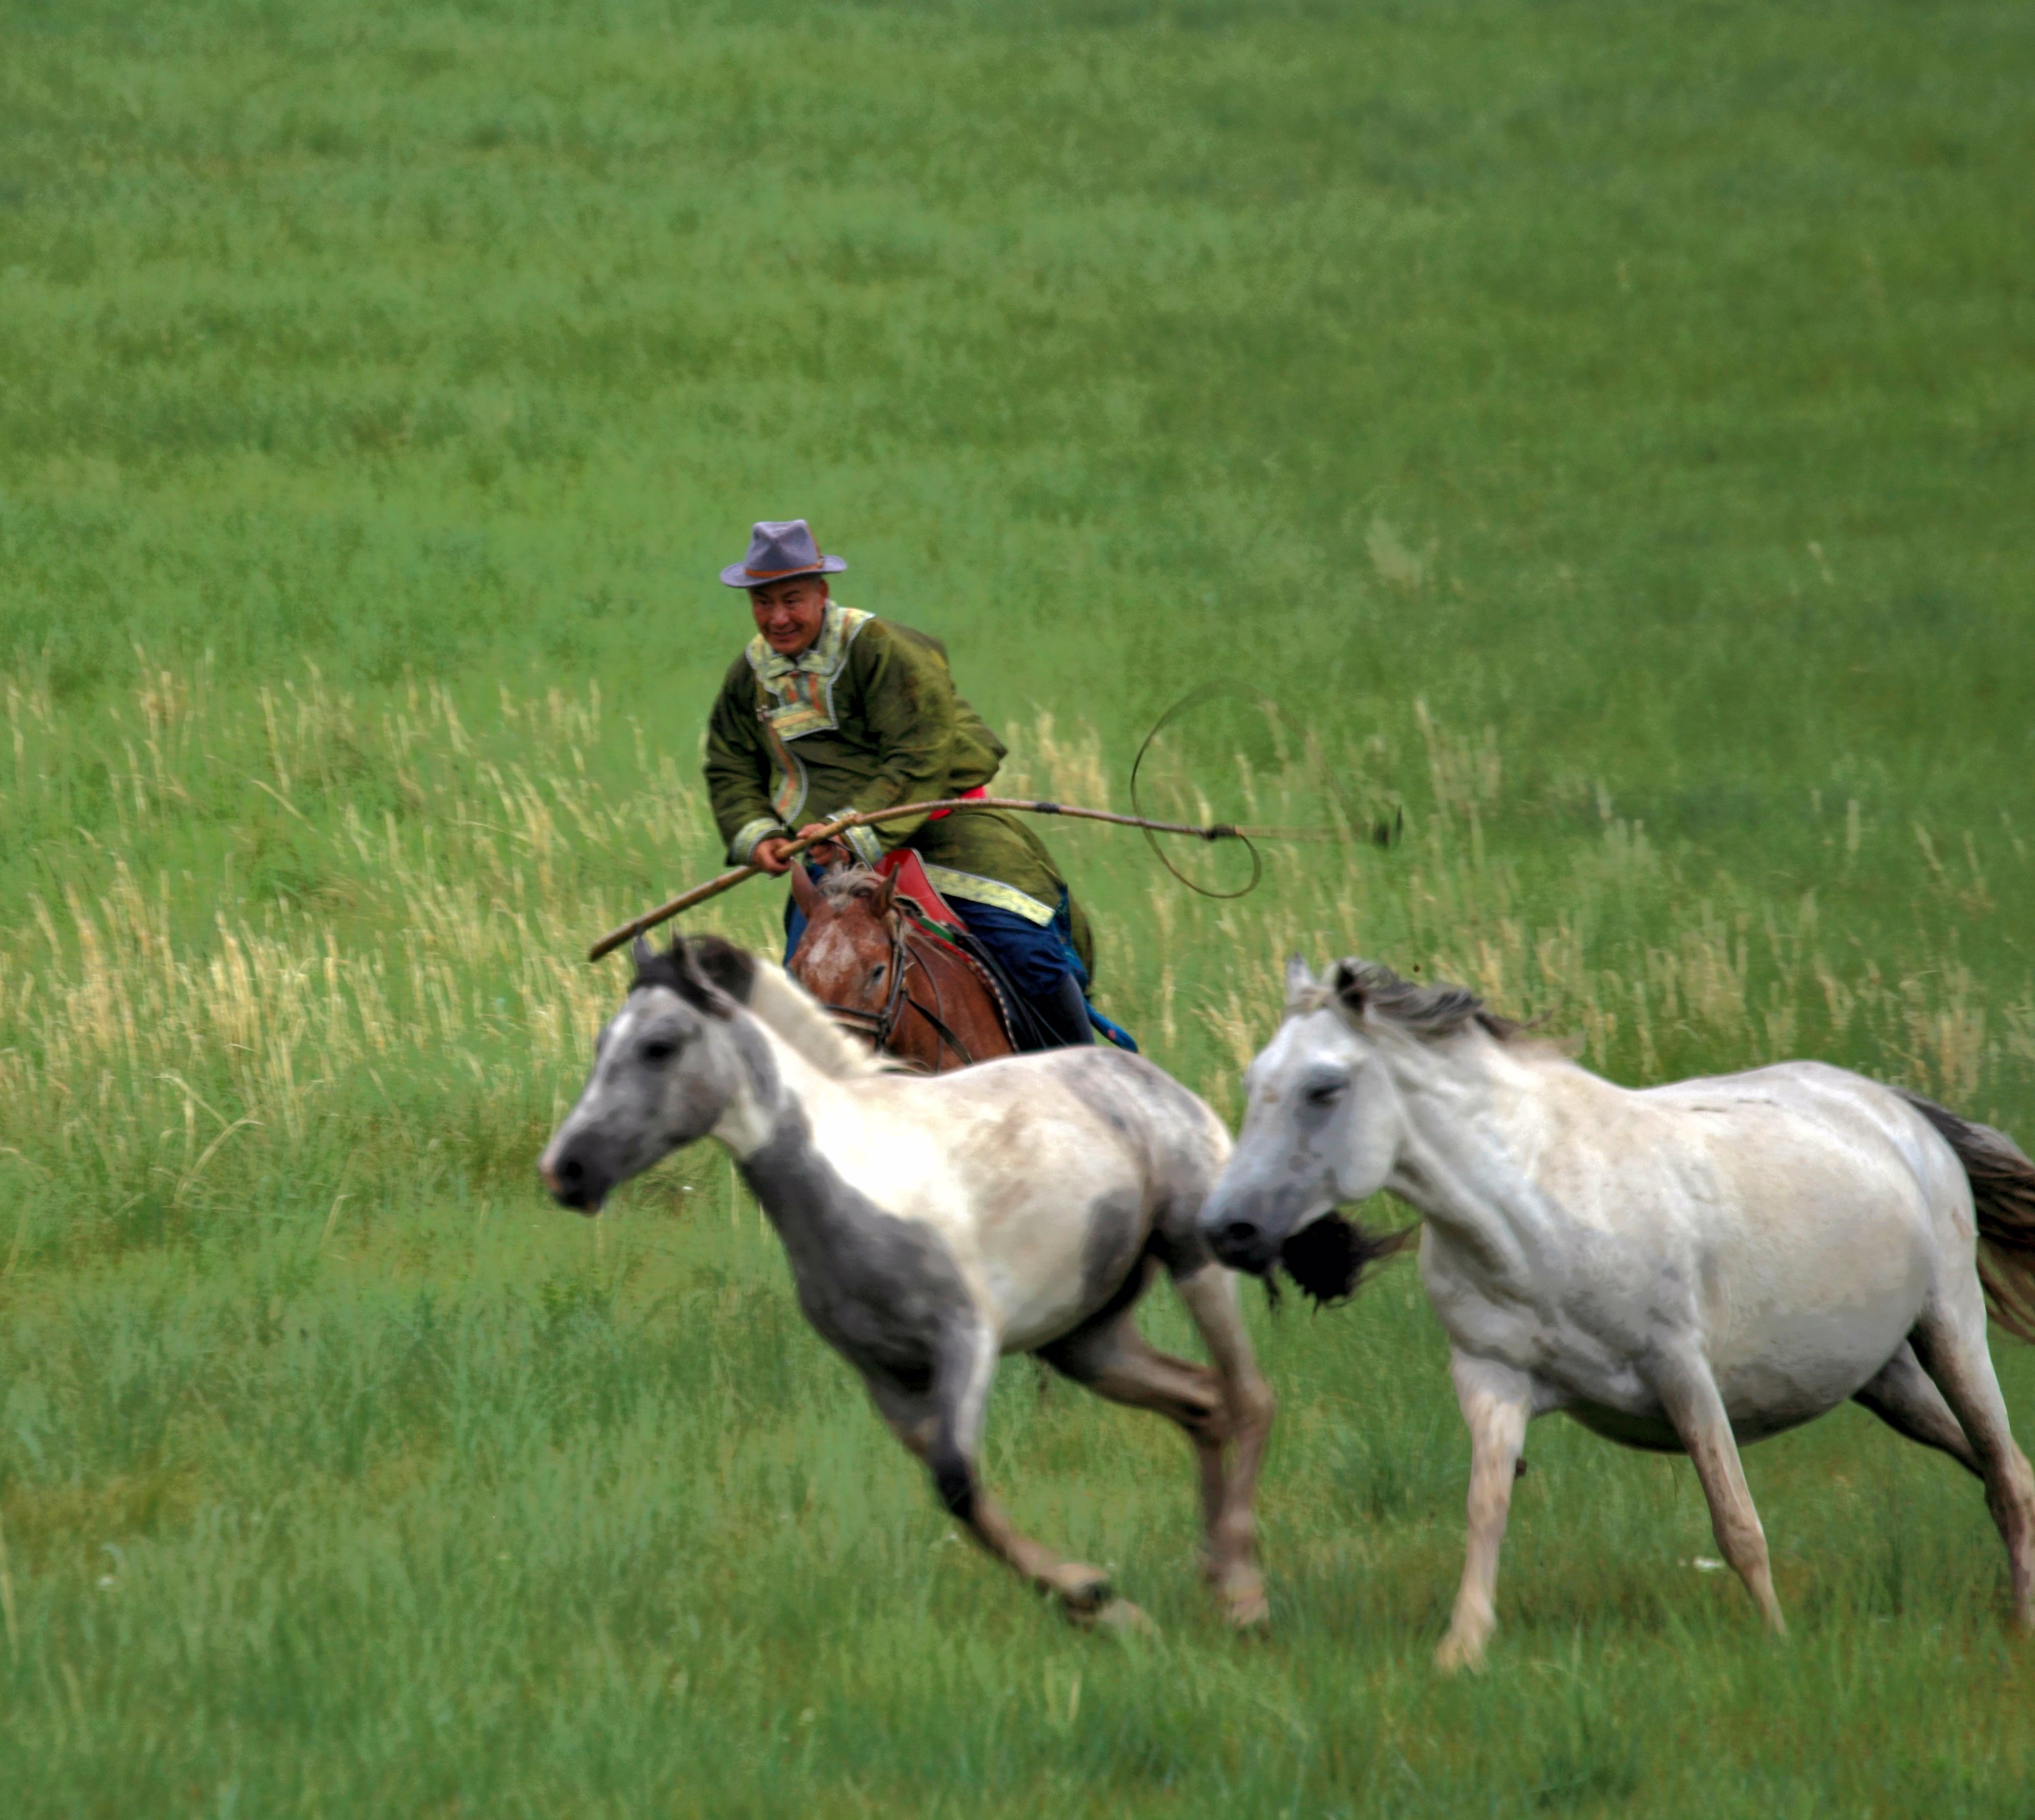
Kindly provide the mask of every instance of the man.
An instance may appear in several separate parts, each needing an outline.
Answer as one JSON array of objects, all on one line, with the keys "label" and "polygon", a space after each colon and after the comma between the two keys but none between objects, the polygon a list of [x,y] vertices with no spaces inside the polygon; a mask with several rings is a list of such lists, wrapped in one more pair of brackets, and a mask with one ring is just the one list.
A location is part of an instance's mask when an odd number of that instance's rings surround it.
[{"label": "man", "polygon": [[[723,584],[749,592],[756,634],[729,669],[709,718],[705,770],[712,806],[732,864],[753,863],[774,874],[788,870],[786,845],[850,810],[869,810],[980,792],[995,775],[1006,750],[955,690],[943,647],[937,640],[833,600],[828,577],[846,570],[844,559],[822,553],[806,521],[757,523],[746,558],[720,572]],[[1093,1041],[1085,991],[1093,970],[1089,928],[1044,845],[1021,818],[1002,810],[969,810],[936,817],[911,816],[844,833],[842,843],[868,866],[900,845],[915,850],[931,879],[1062,1044]],[[788,909],[788,936],[795,947],[803,919]]]}]

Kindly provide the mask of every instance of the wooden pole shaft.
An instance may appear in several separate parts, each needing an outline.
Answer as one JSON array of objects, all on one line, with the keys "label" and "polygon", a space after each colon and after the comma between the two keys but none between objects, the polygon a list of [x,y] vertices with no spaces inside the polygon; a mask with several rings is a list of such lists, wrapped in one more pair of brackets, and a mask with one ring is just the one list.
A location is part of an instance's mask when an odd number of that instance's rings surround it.
[{"label": "wooden pole shaft", "polygon": [[[875,811],[852,813],[837,818],[817,834],[792,842],[788,850],[792,858],[849,829],[945,810],[993,809],[1070,817],[1212,841],[1224,839],[1334,840],[1339,837],[1330,831],[1216,824],[1209,825],[1164,822],[1040,799],[993,797],[959,797],[901,805]],[[688,890],[603,935],[589,950],[589,962],[596,961],[653,927],[764,872],[762,867],[750,865],[731,870]]]}]

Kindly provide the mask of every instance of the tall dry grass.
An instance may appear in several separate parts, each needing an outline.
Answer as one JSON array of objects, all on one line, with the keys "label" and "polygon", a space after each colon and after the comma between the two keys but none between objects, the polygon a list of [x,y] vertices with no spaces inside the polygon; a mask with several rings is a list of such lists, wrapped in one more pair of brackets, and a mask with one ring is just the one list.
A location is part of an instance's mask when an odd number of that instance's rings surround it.
[{"label": "tall dry grass", "polygon": [[[588,938],[666,890],[721,865],[692,761],[638,721],[610,724],[597,687],[464,702],[427,679],[365,703],[317,671],[240,695],[138,654],[135,686],[99,725],[66,735],[48,694],[17,678],[5,690],[15,764],[2,814],[16,827],[54,826],[71,793],[91,783],[113,804],[119,838],[72,843],[60,889],[30,888],[0,943],[0,1137],[14,1216],[8,1253],[118,1233],[165,1234],[280,1196],[315,1207],[449,1162],[467,1179],[519,1179],[614,999],[619,972],[582,962]],[[1268,1032],[1284,956],[1364,953],[1431,978],[1462,980],[1508,1011],[1542,1017],[1590,1065],[1635,1081],[1822,1052],[1980,1111],[2014,1089],[2035,1051],[2030,994],[1991,1000],[1958,956],[1879,956],[1828,927],[1816,890],[1777,904],[1661,849],[1600,799],[1590,827],[1550,831],[1507,796],[1505,758],[1493,734],[1451,730],[1420,709],[1420,750],[1397,755],[1380,739],[1336,753],[1287,737],[1212,778],[1206,758],[1160,758],[1147,806],[1206,818],[1213,794],[1255,818],[1319,823],[1383,810],[1404,828],[1400,845],[1266,846],[1260,889],[1233,901],[1198,898],[1160,871],[1132,836],[1055,835],[1104,940],[1103,998],[1162,1060],[1233,1112],[1238,1074]],[[1098,733],[1042,713],[1010,732],[1006,786],[1066,801],[1126,807]],[[1973,919],[1999,914],[1974,853],[1947,860],[1920,828],[1918,886]],[[777,944],[777,893],[750,887],[698,919],[764,948]],[[1179,863],[1226,887],[1239,875],[1233,857],[1185,849]]]}]

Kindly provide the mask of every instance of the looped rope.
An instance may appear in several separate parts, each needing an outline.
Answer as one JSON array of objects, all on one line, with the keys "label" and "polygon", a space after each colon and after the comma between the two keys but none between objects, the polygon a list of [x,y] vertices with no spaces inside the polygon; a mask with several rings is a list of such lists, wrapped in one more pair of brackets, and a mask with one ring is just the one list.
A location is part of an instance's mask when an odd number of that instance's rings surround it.
[{"label": "looped rope", "polygon": [[[1168,872],[1192,891],[1210,899],[1230,900],[1246,896],[1257,886],[1262,877],[1262,859],[1249,837],[1232,825],[1219,824],[1201,831],[1201,837],[1209,844],[1226,838],[1239,840],[1251,855],[1251,878],[1239,889],[1229,891],[1216,890],[1197,882],[1173,863],[1150,829],[1142,830],[1151,851]],[[1168,725],[1188,709],[1218,695],[1235,694],[1254,701],[1263,700],[1241,685],[1217,681],[1199,686],[1164,712],[1147,734],[1132,762],[1127,791],[1134,816],[1145,816],[1138,794],[1139,770],[1155,741]]]},{"label": "looped rope", "polygon": [[[1164,730],[1187,711],[1213,699],[1226,697],[1249,703],[1291,732],[1286,711],[1273,698],[1239,682],[1217,679],[1198,686],[1163,713],[1142,742],[1130,769],[1128,792],[1134,817],[1145,818],[1138,793],[1138,773],[1149,750]],[[1199,884],[1173,864],[1150,828],[1143,829],[1148,844],[1166,870],[1191,889],[1212,900],[1232,900],[1248,894],[1262,879],[1262,859],[1247,830],[1229,824],[1217,824],[1196,831],[1206,842],[1231,838],[1240,841],[1250,853],[1253,867],[1250,879],[1239,889],[1221,892]],[[1403,829],[1403,811],[1395,808],[1392,820],[1366,828],[1324,765],[1318,780],[1351,831],[1382,848],[1394,845]],[[1292,831],[1281,829],[1265,831],[1289,838]]]}]

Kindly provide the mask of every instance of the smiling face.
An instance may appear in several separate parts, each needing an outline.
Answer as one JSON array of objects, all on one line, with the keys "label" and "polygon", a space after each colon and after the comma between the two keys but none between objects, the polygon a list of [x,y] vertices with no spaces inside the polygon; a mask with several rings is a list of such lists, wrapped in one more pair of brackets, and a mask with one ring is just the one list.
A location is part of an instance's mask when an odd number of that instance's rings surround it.
[{"label": "smiling face", "polygon": [[754,623],[768,646],[780,656],[795,658],[813,644],[819,635],[829,596],[829,586],[824,575],[814,574],[792,577],[749,590]]},{"label": "smiling face", "polygon": [[1292,1015],[1246,1074],[1247,1112],[1234,1155],[1202,1214],[1202,1228],[1219,1259],[1232,1268],[1262,1273],[1270,1269],[1292,1236],[1339,1205],[1363,1200],[1383,1187],[1398,1155],[1403,1124],[1399,1099],[1378,1046],[1332,1004]]},{"label": "smiling face", "polygon": [[581,1098],[548,1145],[538,1167],[544,1180],[560,1204],[589,1215],[597,1213],[611,1189],[713,1130],[726,1111],[742,1072],[726,1019],[692,1003],[669,986],[638,984],[597,1040],[593,1070]]}]

